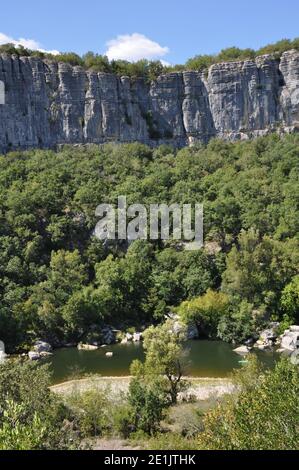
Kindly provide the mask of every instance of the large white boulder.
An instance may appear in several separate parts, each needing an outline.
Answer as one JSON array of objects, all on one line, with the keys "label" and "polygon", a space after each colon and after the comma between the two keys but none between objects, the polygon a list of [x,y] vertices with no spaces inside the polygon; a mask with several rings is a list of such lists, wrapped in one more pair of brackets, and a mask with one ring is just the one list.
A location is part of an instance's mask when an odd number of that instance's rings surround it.
[{"label": "large white boulder", "polygon": [[245,345],[243,345],[239,347],[235,349],[234,348],[234,352],[236,352],[238,354],[242,355],[246,355],[250,353],[250,349]]},{"label": "large white boulder", "polygon": [[284,333],[281,339],[281,343],[280,347],[287,350],[292,351],[296,351],[294,350],[299,349],[299,327],[294,325],[284,332]]},{"label": "large white boulder", "polygon": [[299,325],[293,325],[289,327],[290,332],[294,333],[298,333],[299,335]]},{"label": "large white boulder", "polygon": [[141,341],[142,339],[142,333],[134,333],[133,338],[133,342],[135,342],[136,343]]}]

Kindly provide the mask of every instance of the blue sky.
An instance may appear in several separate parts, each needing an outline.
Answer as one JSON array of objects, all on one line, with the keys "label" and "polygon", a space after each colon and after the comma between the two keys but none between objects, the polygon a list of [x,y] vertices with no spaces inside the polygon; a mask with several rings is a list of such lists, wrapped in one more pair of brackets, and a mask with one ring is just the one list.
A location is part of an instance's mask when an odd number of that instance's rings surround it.
[{"label": "blue sky", "polygon": [[101,53],[107,53],[112,58],[138,59],[142,54],[152,58],[159,58],[171,63],[182,63],[196,54],[215,53],[223,48],[235,45],[242,48],[249,47],[256,48],[283,38],[299,37],[299,0],[293,0],[196,0],[103,0],[14,0],[0,5],[0,44],[9,39],[46,50],[73,51],[81,54],[89,50]]}]

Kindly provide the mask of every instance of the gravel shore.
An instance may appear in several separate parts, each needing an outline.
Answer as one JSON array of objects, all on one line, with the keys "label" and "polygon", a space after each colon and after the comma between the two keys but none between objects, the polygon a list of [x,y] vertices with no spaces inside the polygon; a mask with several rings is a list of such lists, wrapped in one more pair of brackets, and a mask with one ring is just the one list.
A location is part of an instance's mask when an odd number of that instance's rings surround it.
[{"label": "gravel shore", "polygon": [[[75,380],[70,381],[50,387],[53,392],[62,395],[69,395],[73,393],[81,393],[88,390],[97,389],[103,390],[109,388],[112,396],[127,392],[131,377],[103,377],[93,376],[93,377]],[[233,392],[235,388],[231,380],[223,378],[189,378],[185,378],[190,382],[190,386],[186,393],[181,396],[181,399],[192,396],[197,400],[206,400],[212,398],[217,398],[229,393]]]}]

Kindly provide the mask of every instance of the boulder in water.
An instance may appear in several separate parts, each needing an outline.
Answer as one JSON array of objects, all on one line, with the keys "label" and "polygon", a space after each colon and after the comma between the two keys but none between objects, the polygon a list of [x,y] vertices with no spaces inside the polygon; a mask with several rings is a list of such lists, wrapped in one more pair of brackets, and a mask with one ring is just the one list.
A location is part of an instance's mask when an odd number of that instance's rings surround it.
[{"label": "boulder in water", "polygon": [[78,350],[93,351],[97,350],[100,348],[96,345],[95,345],[79,343],[78,346]]},{"label": "boulder in water", "polygon": [[142,334],[140,333],[135,333],[133,336],[133,342],[138,343],[136,342],[140,342],[142,339]]},{"label": "boulder in water", "polygon": [[234,352],[236,352],[238,354],[242,355],[246,355],[250,353],[250,349],[245,345],[243,345],[239,347],[235,349],[234,348]]}]

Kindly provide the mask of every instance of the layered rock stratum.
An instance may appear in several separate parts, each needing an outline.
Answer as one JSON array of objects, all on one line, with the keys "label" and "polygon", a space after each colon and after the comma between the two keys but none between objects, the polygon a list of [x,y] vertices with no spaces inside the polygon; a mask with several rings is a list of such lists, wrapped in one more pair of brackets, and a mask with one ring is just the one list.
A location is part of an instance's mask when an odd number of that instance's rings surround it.
[{"label": "layered rock stratum", "polygon": [[34,57],[21,57],[0,54],[0,80],[5,84],[5,104],[0,104],[0,152],[19,148],[23,149],[39,147],[50,148],[65,144],[82,144],[112,142],[130,142],[137,141],[155,146],[165,142],[177,146],[191,145],[197,141],[206,142],[215,137],[233,140],[251,138],[273,132],[291,132],[299,129],[299,51],[287,51],[278,59],[271,55],[261,56],[253,60],[215,64],[206,72],[189,71],[168,73],[149,83],[144,79],[134,79],[86,70],[63,63],[56,63]]}]

